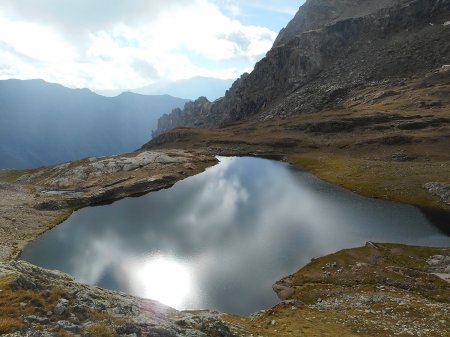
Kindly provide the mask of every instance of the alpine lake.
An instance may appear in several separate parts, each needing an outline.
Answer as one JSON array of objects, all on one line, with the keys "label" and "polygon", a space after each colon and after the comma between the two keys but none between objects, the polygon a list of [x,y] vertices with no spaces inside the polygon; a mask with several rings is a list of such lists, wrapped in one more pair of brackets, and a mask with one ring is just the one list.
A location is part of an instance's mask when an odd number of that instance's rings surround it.
[{"label": "alpine lake", "polygon": [[76,212],[66,221],[27,246],[23,252],[21,258],[41,267],[60,270],[70,274],[78,281],[157,300],[178,309],[210,309],[239,314],[248,314],[274,305],[278,300],[271,288],[272,284],[283,277],[294,272],[314,258],[346,248],[364,245],[367,241],[450,247],[450,237],[438,229],[419,209],[412,206],[362,197],[346,190],[322,181],[308,173],[293,168],[285,163],[255,158],[219,157],[220,163],[202,173],[179,182],[171,188],[135,198],[126,198],[109,205],[84,208]]}]

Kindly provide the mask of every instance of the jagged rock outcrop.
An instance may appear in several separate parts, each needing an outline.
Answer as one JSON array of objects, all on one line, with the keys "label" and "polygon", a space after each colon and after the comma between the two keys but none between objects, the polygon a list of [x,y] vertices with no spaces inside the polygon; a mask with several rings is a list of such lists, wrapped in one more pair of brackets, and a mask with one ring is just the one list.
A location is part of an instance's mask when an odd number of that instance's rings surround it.
[{"label": "jagged rock outcrop", "polygon": [[212,103],[207,98],[202,96],[193,102],[186,103],[183,110],[177,108],[172,110],[171,114],[164,114],[158,121],[158,126],[157,130],[152,132],[152,136],[154,137],[163,132],[180,126],[185,126],[187,125],[197,127],[202,127],[211,126],[214,119],[211,115],[211,109]]},{"label": "jagged rock outcrop", "polygon": [[419,75],[448,63],[450,53],[449,42],[450,25],[445,24],[450,13],[450,0],[384,0],[380,1],[358,0],[309,0],[301,8],[293,20],[281,31],[272,48],[262,60],[258,62],[251,74],[245,74],[233,84],[224,97],[210,104],[202,104],[203,110],[194,109],[189,105],[183,110],[177,110],[162,118],[156,135],[178,126],[201,127],[212,127],[249,118],[258,115],[260,119],[264,119],[306,112],[317,112],[329,108],[340,107],[343,100],[353,92],[374,83],[385,81],[399,81]]},{"label": "jagged rock outcrop", "polygon": [[305,32],[318,29],[331,24],[348,19],[366,16],[384,8],[389,7],[399,1],[393,0],[381,0],[377,1],[365,0],[346,0],[342,1],[326,0],[317,0],[313,1],[308,1],[288,24],[285,28],[281,30],[274,44],[276,48],[288,42],[293,38]]}]

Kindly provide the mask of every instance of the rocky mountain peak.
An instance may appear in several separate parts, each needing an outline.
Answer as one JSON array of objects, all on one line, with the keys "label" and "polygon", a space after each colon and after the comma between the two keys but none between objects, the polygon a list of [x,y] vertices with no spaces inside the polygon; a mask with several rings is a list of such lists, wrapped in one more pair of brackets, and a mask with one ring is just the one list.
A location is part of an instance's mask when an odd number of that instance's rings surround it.
[{"label": "rocky mountain peak", "polygon": [[187,125],[191,125],[197,127],[201,127],[205,126],[205,120],[207,120],[210,113],[212,104],[206,97],[203,96],[194,101],[185,103],[183,111],[179,108],[173,109],[170,114],[164,114],[158,121],[158,127],[156,131],[153,131],[153,137],[165,131],[181,126]]},{"label": "rocky mountain peak", "polygon": [[[374,13],[380,9],[390,7],[399,0],[380,0],[376,1],[370,0],[308,0],[299,10],[295,16],[284,29],[282,29],[275,42],[273,47],[278,47],[288,42],[293,38],[305,32],[318,29],[345,19],[361,17]],[[410,2],[410,0],[405,0],[402,2]]]},{"label": "rocky mountain peak", "polygon": [[250,74],[245,74],[233,84],[224,97],[210,104],[209,110],[196,113],[189,105],[186,111],[176,111],[162,118],[161,125],[155,135],[177,126],[212,127],[250,118],[268,119],[307,112],[318,112],[341,107],[343,101],[355,90],[361,90],[374,82],[397,81],[420,76],[447,63],[449,58],[448,40],[450,25],[446,24],[450,13],[450,0],[308,0],[299,10],[292,21],[281,31],[272,48],[262,60],[257,63]]}]

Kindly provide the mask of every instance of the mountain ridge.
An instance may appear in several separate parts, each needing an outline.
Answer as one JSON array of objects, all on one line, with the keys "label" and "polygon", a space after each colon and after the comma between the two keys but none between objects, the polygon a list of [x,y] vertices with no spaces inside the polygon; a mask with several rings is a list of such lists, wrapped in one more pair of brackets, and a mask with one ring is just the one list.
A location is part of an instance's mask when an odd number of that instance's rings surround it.
[{"label": "mountain ridge", "polygon": [[[316,4],[332,4],[343,7],[336,11],[328,5],[331,14],[326,16],[320,29],[304,30],[302,23],[296,24],[294,19],[289,25],[292,29],[290,42],[277,43],[255,67],[252,73],[242,75],[220,100],[209,102],[201,99],[160,118],[153,139],[142,149],[202,148],[210,153],[231,156],[255,155],[282,158],[316,175],[320,178],[366,196],[387,199],[433,209],[449,210],[450,202],[447,196],[450,189],[448,174],[450,159],[448,152],[450,145],[450,33],[450,0],[395,0],[382,2],[380,6],[361,10],[349,8],[349,4],[363,6],[369,2],[365,0],[309,0],[298,12],[307,17],[315,12],[306,12]],[[346,9],[367,15],[333,21],[333,14],[346,13]],[[446,216],[441,216],[443,228],[450,229]]]},{"label": "mountain ridge", "polygon": [[103,90],[95,91],[99,94],[106,97],[112,97],[122,94],[120,93],[130,92],[138,94],[149,95],[168,94],[172,96],[187,99],[194,100],[200,96],[204,96],[213,101],[223,96],[225,92],[234,81],[235,80],[229,79],[223,80],[225,79],[212,78],[200,76],[196,76],[188,79],[175,81],[160,81],[152,84],[137,88],[125,90]]},{"label": "mountain ridge", "polygon": [[[224,97],[214,102],[209,110],[199,114],[185,111],[191,117],[184,120],[183,114],[169,115],[161,118],[156,135],[168,130],[173,126],[188,126],[216,127],[235,121],[248,119],[258,114],[263,114],[262,118],[307,112],[318,112],[328,107],[339,107],[339,103],[355,88],[360,89],[367,86],[371,81],[400,80],[440,67],[448,61],[448,45],[444,42],[448,37],[449,26],[444,25],[446,18],[450,12],[450,1],[446,0],[432,2],[425,0],[387,0],[371,6],[360,16],[347,18],[345,14],[340,18],[339,13],[351,12],[357,3],[361,6],[371,3],[365,0],[351,0],[340,2],[333,0],[310,0],[305,3],[294,18],[280,34],[266,57],[257,63],[252,73],[242,75],[226,93]],[[317,7],[328,11],[325,19],[319,18],[315,24]],[[304,24],[300,19],[312,17],[313,23]],[[289,107],[277,106],[283,103],[283,100],[289,100]]]},{"label": "mountain ridge", "polygon": [[98,95],[88,89],[70,89],[58,84],[37,80],[22,81],[13,79],[0,82],[0,168],[29,168],[92,156],[108,155],[135,150],[150,138],[152,129],[156,127],[156,119],[167,109],[183,105],[186,100],[164,95],[147,96],[136,94],[127,94],[109,98]]}]

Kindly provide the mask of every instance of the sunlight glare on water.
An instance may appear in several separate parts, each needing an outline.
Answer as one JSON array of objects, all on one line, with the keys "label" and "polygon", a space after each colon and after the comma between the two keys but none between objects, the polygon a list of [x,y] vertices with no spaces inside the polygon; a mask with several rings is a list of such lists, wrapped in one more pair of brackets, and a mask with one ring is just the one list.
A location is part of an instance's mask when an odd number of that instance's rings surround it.
[{"label": "sunlight glare on water", "polygon": [[450,246],[450,238],[435,228],[419,209],[411,206],[361,197],[351,192],[326,183],[305,172],[293,169],[286,164],[257,158],[220,158],[220,163],[202,173],[179,182],[169,189],[147,194],[138,198],[127,198],[109,205],[85,208],[76,212],[66,221],[27,246],[21,258],[43,267],[65,271],[80,281],[157,300],[179,309],[209,309],[245,315],[269,307],[278,301],[272,289],[272,284],[283,277],[296,271],[313,258],[347,248],[364,245],[366,241],[403,243],[421,245]]},{"label": "sunlight glare on water", "polygon": [[177,309],[181,309],[185,308],[186,302],[188,297],[193,291],[193,276],[189,266],[180,261],[170,257],[160,255],[156,255],[147,258],[142,261],[132,262],[125,267],[129,276],[131,293],[166,304]]}]

